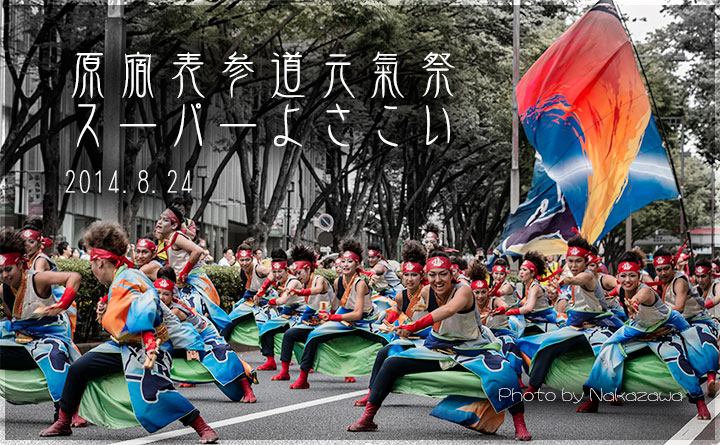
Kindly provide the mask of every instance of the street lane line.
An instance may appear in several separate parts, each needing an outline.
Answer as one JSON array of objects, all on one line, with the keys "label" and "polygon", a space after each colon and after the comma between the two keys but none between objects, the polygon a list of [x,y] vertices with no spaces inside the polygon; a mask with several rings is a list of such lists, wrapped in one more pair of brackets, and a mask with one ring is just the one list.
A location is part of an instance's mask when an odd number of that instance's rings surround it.
[{"label": "street lane line", "polygon": [[707,406],[711,416],[711,420],[700,420],[694,417],[670,439],[664,445],[690,445],[700,433],[712,423],[718,414],[720,414],[720,396],[716,396]]},{"label": "street lane line", "polygon": [[[309,401],[287,406],[249,414],[232,418],[209,423],[211,427],[216,428],[250,421],[275,415],[338,401],[367,394],[367,390],[360,390],[333,396]],[[115,443],[111,445],[137,445],[146,444],[190,434],[196,434],[192,428],[184,428],[179,430],[175,430],[134,439]]]}]

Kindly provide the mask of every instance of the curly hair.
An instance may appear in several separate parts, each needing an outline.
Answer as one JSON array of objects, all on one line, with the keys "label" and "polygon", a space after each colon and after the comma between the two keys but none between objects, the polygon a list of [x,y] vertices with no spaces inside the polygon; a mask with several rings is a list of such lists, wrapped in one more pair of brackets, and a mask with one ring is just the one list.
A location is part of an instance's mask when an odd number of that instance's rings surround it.
[{"label": "curly hair", "polygon": [[174,270],[171,266],[164,266],[157,270],[157,278],[159,279],[163,278],[169,280],[176,283],[177,279],[176,274]]},{"label": "curly hair", "polygon": [[341,252],[350,251],[356,254],[360,257],[361,261],[364,257],[364,250],[361,242],[354,238],[344,238],[340,243],[339,248]]},{"label": "curly hair", "polygon": [[7,227],[0,230],[0,254],[18,253],[24,255],[25,253],[25,246],[21,231]]},{"label": "curly hair", "polygon": [[271,257],[272,261],[287,261],[287,256],[286,252],[282,249],[273,249],[271,253]]},{"label": "curly hair", "polygon": [[296,244],[291,247],[290,254],[294,262],[301,261],[306,261],[314,265],[316,258],[316,254],[314,250],[304,245],[300,244]]},{"label": "curly hair", "polygon": [[83,235],[83,240],[88,249],[96,248],[100,248],[108,251],[116,255],[121,256],[125,255],[128,245],[128,237],[123,228],[117,223],[105,221],[96,221],[89,226],[85,231]]},{"label": "curly hair", "polygon": [[531,262],[536,266],[537,270],[537,275],[542,276],[546,274],[547,268],[544,257],[543,255],[536,251],[528,251],[523,257],[523,261],[527,260]]},{"label": "curly hair", "polygon": [[584,249],[588,251],[592,251],[592,247],[587,241],[585,238],[578,234],[570,238],[567,243],[569,248],[570,247],[578,247]]},{"label": "curly hair", "polygon": [[482,262],[474,260],[469,264],[468,276],[471,281],[484,280],[487,278],[488,272]]},{"label": "curly hair", "polygon": [[43,231],[43,221],[41,217],[29,217],[25,222],[22,227],[22,230],[29,229],[35,230],[41,232]]},{"label": "curly hair", "polygon": [[642,257],[634,250],[630,250],[632,251],[627,251],[622,254],[619,258],[618,264],[625,262],[629,262],[636,263],[642,266]]},{"label": "curly hair", "polygon": [[410,240],[404,243],[401,254],[401,258],[403,262],[413,262],[417,263],[424,264],[426,260],[426,251],[424,246],[419,242],[414,240]]}]

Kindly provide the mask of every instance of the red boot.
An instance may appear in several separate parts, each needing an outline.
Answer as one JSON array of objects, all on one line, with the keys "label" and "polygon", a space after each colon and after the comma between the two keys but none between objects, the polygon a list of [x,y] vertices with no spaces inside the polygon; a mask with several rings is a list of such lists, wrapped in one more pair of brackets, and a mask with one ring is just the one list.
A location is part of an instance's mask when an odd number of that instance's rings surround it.
[{"label": "red boot", "polygon": [[273,381],[284,380],[288,380],[290,379],[289,370],[290,363],[288,362],[283,362],[285,361],[281,362],[281,371],[270,379]]},{"label": "red boot", "polygon": [[711,371],[707,373],[707,380],[708,394],[711,398],[715,396],[720,388],[720,383],[717,379],[716,373]]},{"label": "red boot", "polygon": [[256,368],[259,371],[265,371],[276,370],[277,368],[276,363],[274,357],[268,356],[265,363],[262,365]]},{"label": "red boot", "polygon": [[241,400],[242,403],[256,403],[256,397],[253,392],[250,381],[247,377],[241,377],[239,382],[244,392],[244,396]]},{"label": "red boot", "polygon": [[67,436],[72,434],[71,426],[72,420],[72,415],[63,411],[61,408],[58,412],[58,420],[49,427],[41,431],[39,435],[43,437],[56,436]]},{"label": "red boot", "polygon": [[73,427],[86,427],[89,425],[88,424],[87,420],[80,416],[78,412],[77,412],[73,415],[71,425]]},{"label": "red boot", "polygon": [[181,382],[178,386],[182,388],[196,387],[196,384],[191,383],[187,383]]},{"label": "red boot", "polygon": [[347,428],[347,430],[352,432],[371,431],[376,431],[378,427],[376,423],[373,422],[374,417],[376,414],[379,407],[367,402],[363,416],[354,423]]},{"label": "red boot", "polygon": [[353,377],[345,377],[345,383],[356,383],[356,379]]},{"label": "red boot", "polygon": [[599,405],[599,400],[593,399],[591,396],[586,402],[576,408],[576,412],[581,413],[597,413]]},{"label": "red boot", "polygon": [[370,392],[372,391],[368,391],[368,393],[362,398],[354,402],[354,406],[366,406],[367,403],[370,396]]},{"label": "red boot", "polygon": [[290,389],[306,389],[310,387],[310,386],[307,380],[308,375],[308,371],[301,370],[298,378],[294,383],[290,385]]},{"label": "red boot", "polygon": [[189,424],[200,436],[200,443],[215,443],[219,438],[216,432],[203,420],[201,416],[198,416],[194,421]]},{"label": "red boot", "polygon": [[695,402],[698,412],[697,418],[701,420],[710,420],[711,416],[709,411],[704,401],[705,400],[700,400],[696,402]]},{"label": "red boot", "polygon": [[612,397],[609,403],[612,406],[623,406],[623,401],[621,397],[617,396],[612,396]]},{"label": "red boot", "polygon": [[[538,390],[538,389],[531,385],[528,385],[527,389],[523,392],[523,400],[534,400],[536,394]],[[529,399],[527,398],[530,397]]]},{"label": "red boot", "polygon": [[515,440],[523,441],[527,441],[531,440],[532,436],[528,431],[525,424],[524,417],[524,413],[521,412],[517,413],[513,413],[512,416],[514,424],[515,430]]}]

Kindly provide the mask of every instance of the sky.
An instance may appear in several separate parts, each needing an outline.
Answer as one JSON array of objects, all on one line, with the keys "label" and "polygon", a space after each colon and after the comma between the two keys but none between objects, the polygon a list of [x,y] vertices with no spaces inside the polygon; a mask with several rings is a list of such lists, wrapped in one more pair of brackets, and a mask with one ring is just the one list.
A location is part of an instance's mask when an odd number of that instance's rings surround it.
[{"label": "sky", "polygon": [[[649,0],[615,0],[621,12],[627,16],[627,26],[630,32],[632,38],[636,43],[643,42],[649,33],[668,24],[672,21],[668,16],[661,14],[660,10],[663,4],[674,3],[679,2],[665,2]],[[589,1],[588,4],[594,4],[596,1]],[[647,21],[639,20],[643,18]],[[634,22],[633,19],[639,19]]]}]

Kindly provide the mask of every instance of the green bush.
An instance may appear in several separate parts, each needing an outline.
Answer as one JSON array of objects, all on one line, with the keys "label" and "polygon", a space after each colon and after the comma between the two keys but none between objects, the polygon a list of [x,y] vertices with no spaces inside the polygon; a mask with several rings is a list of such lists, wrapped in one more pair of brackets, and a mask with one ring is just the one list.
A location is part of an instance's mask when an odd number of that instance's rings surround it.
[{"label": "green bush", "polygon": [[241,278],[239,268],[233,267],[211,265],[207,265],[202,267],[215,287],[220,297],[222,309],[229,313],[232,309],[234,303],[240,299],[244,292],[244,284]]}]

